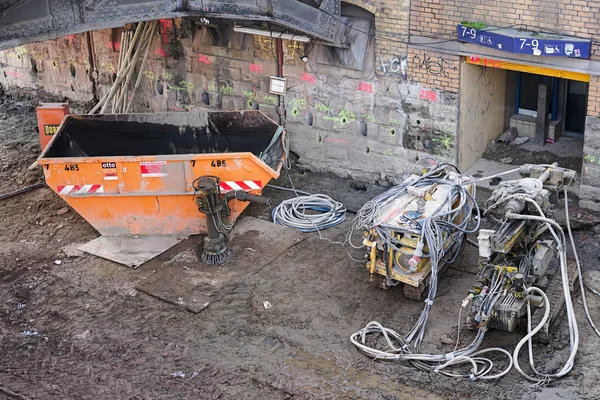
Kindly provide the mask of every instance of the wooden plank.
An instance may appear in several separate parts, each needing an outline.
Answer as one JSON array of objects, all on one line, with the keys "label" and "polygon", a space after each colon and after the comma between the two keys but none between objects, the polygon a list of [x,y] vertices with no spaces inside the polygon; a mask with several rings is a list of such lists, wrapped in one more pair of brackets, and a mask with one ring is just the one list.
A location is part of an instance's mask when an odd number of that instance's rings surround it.
[{"label": "wooden plank", "polygon": [[459,136],[459,169],[465,170],[475,163],[483,154],[489,142],[498,138],[505,131],[506,75],[506,70],[491,68],[484,69],[470,64],[462,64],[461,70],[460,111]]}]

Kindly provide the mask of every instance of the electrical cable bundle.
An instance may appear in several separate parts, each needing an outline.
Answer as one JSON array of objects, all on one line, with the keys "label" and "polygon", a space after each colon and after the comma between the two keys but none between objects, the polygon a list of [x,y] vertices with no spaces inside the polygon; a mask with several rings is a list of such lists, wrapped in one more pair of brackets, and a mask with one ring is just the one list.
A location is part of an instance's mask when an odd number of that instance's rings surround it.
[{"label": "electrical cable bundle", "polygon": [[[476,232],[479,225],[479,210],[471,193],[457,188],[475,182],[471,180],[453,187],[453,193],[458,196],[459,202],[450,197],[451,209],[439,209],[420,224],[421,229],[411,224],[410,230],[421,237],[428,247],[432,269],[429,292],[422,312],[417,322],[407,335],[403,336],[375,321],[370,322],[362,329],[350,336],[350,340],[361,352],[378,360],[405,361],[420,369],[453,377],[468,377],[472,380],[500,378],[508,373],[514,365],[518,372],[528,380],[537,384],[545,384],[566,375],[572,369],[579,342],[579,334],[569,287],[569,280],[567,272],[566,236],[559,224],[545,216],[540,206],[525,193],[515,195],[503,189],[489,204],[494,206],[517,197],[534,205],[540,216],[506,213],[506,219],[529,220],[544,223],[544,229],[538,230],[537,236],[547,229],[558,244],[562,280],[570,337],[569,356],[564,366],[557,373],[544,373],[536,370],[533,354],[532,337],[540,331],[550,317],[550,305],[547,295],[539,288],[532,286],[524,288],[524,295],[538,295],[543,302],[544,316],[536,327],[532,328],[531,300],[527,302],[528,332],[517,345],[512,354],[502,348],[490,348],[478,351],[487,330],[487,322],[496,304],[503,295],[509,278],[501,272],[495,272],[479,310],[487,319],[479,325],[475,339],[466,347],[458,350],[458,338],[454,352],[443,354],[423,354],[420,349],[428,316],[436,295],[439,263],[444,255],[443,246],[448,235],[460,245],[466,233]],[[363,207],[353,222],[353,230],[363,229],[368,230],[375,229],[377,233],[388,245],[396,249],[392,238],[387,231],[390,227],[380,222],[382,207],[407,191],[407,186],[418,186],[442,182],[443,163],[417,179],[406,181],[377,197]],[[580,264],[569,222],[567,193],[565,188],[565,205],[567,228],[579,275],[579,280],[586,317],[596,334],[600,334],[590,316],[585,295]],[[453,223],[455,217],[465,206],[467,211],[476,211],[478,218],[477,228],[467,230],[467,217],[458,225]],[[491,352],[500,352],[508,358],[508,364],[501,372],[491,375],[495,362],[481,355]],[[530,373],[526,373],[521,367],[518,360],[521,348],[528,344]],[[386,345],[382,350],[367,345],[367,335],[382,337]],[[469,374],[460,374],[444,371],[449,367],[464,364],[473,366]],[[531,253],[521,262],[520,271],[530,261]],[[471,301],[468,296],[463,303],[461,310]],[[459,335],[460,331],[460,316],[459,312]],[[457,234],[450,234],[453,229]]]},{"label": "electrical cable bundle", "polygon": [[343,204],[323,194],[317,194],[313,195],[304,195],[289,199],[282,202],[272,210],[272,218],[274,223],[304,232],[314,232],[333,227],[345,221],[346,217],[346,209]]},{"label": "electrical cable bundle", "polygon": [[[420,349],[430,311],[434,303],[437,292],[439,262],[452,262],[459,252],[466,234],[475,232],[479,227],[480,212],[473,194],[457,179],[450,179],[451,168],[459,172],[452,164],[443,163],[435,166],[421,176],[407,180],[376,197],[365,205],[359,212],[353,223],[353,231],[362,229],[368,231],[374,229],[379,237],[393,250],[400,251],[391,232],[399,228],[386,223],[386,218],[382,216],[383,208],[399,197],[407,193],[410,186],[417,188],[446,185],[451,185],[448,197],[429,217],[411,223],[408,232],[419,236],[428,248],[431,265],[431,274],[428,293],[424,308],[412,329],[404,336],[373,321],[364,328],[352,335],[350,340],[360,351],[373,358],[394,361],[405,361],[422,370],[441,373],[449,376],[466,377],[473,379],[494,379],[505,375],[512,367],[512,359],[510,353],[503,349],[496,348],[477,351],[483,340],[487,327],[479,328],[475,340],[467,347],[445,354],[424,354]],[[499,373],[490,376],[494,363],[489,359],[480,356],[493,351],[500,352],[508,357],[509,366]],[[370,333],[383,336],[386,346],[382,351],[367,345],[367,337]],[[448,367],[467,363],[472,365],[471,373],[467,374],[456,374],[444,371]],[[472,211],[477,213],[477,225],[470,230],[468,226]],[[445,254],[446,240],[452,240],[455,249],[452,254]],[[460,223],[454,223],[461,214],[465,216]],[[411,172],[418,166],[420,159]]]}]

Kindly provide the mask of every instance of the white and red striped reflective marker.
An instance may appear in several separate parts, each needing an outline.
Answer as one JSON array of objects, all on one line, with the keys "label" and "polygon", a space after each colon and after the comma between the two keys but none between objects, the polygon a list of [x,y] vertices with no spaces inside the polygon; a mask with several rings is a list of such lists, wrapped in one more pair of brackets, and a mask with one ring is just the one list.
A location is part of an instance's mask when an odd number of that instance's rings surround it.
[{"label": "white and red striped reflective marker", "polygon": [[82,195],[89,194],[104,193],[103,185],[97,184],[92,185],[74,185],[58,186],[57,188],[58,194],[65,195]]},{"label": "white and red striped reflective marker", "polygon": [[251,181],[248,180],[244,181],[222,181],[220,184],[221,191],[236,191],[238,190],[243,191],[247,191],[259,189],[262,189],[261,181]]}]

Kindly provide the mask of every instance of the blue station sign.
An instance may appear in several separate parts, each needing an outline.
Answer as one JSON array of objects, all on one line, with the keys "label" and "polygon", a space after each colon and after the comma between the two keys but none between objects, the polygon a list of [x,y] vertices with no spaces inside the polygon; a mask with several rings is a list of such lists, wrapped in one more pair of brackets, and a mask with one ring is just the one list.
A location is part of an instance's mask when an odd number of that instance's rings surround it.
[{"label": "blue station sign", "polygon": [[503,28],[487,27],[482,29],[478,29],[458,23],[457,28],[458,41],[471,43],[515,54],[526,54],[540,56],[554,56],[589,59],[591,51],[591,41],[584,39],[566,36],[551,34],[542,34],[531,32],[525,32],[510,28]]}]

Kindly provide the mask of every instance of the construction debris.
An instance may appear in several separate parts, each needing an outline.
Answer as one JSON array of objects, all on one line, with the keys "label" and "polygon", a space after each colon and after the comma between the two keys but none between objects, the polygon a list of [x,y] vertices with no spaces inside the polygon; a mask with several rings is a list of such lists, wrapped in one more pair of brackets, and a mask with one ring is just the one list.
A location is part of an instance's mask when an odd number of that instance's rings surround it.
[{"label": "construction debris", "polygon": [[[100,100],[90,112],[89,114],[93,114],[100,110],[100,114],[113,113],[126,113],[130,110],[134,97],[136,91],[140,84],[146,62],[148,57],[148,53],[158,27],[158,21],[138,23],[135,32],[131,31],[124,31],[121,37],[121,41],[117,71],[114,83],[110,89]],[[143,52],[143,56],[139,69],[137,66],[139,60]],[[130,85],[135,78],[135,85],[130,89]]]}]

